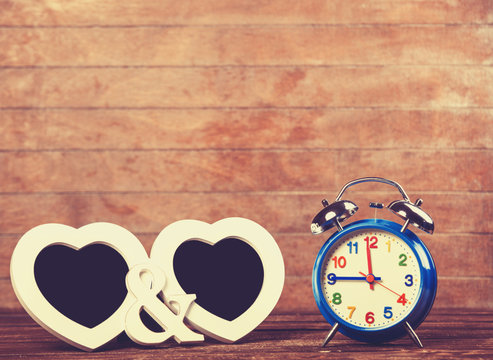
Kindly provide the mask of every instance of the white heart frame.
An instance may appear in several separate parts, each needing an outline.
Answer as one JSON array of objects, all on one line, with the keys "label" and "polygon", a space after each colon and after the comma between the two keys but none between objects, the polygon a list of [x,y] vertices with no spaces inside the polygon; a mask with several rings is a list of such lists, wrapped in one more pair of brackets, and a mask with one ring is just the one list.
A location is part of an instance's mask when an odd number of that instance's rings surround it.
[{"label": "white heart frame", "polygon": [[196,303],[192,303],[185,317],[190,324],[197,330],[211,337],[223,342],[232,343],[242,338],[258,326],[272,312],[280,297],[284,284],[285,272],[282,254],[276,242],[270,233],[260,225],[250,219],[236,217],[222,219],[212,224],[196,220],[182,220],[172,223],[162,230],[153,244],[150,257],[152,261],[159,265],[167,275],[167,280],[164,290],[164,295],[185,294],[174,273],[173,262],[174,255],[179,246],[184,242],[192,240],[198,240],[213,245],[226,238],[235,238],[243,241],[252,246],[259,256],[263,264],[264,276],[262,287],[257,298],[250,308],[234,320],[230,321],[219,317],[206,310]]},{"label": "white heart frame", "polygon": [[51,245],[65,245],[77,250],[91,244],[103,244],[111,247],[119,253],[125,260],[129,269],[136,265],[149,261],[147,253],[140,241],[129,231],[115,224],[100,222],[86,225],[78,229],[63,224],[43,224],[30,230],[22,236],[13,252],[10,267],[11,279],[14,290],[22,306],[37,323],[55,336],[76,347],[86,351],[91,351],[98,348],[107,343],[123,332],[125,327],[124,322],[125,316],[134,299],[128,294],[118,309],[107,319],[93,328],[88,328],[68,318],[51,305],[42,294],[37,285],[34,273],[34,264],[39,253],[45,248]]}]

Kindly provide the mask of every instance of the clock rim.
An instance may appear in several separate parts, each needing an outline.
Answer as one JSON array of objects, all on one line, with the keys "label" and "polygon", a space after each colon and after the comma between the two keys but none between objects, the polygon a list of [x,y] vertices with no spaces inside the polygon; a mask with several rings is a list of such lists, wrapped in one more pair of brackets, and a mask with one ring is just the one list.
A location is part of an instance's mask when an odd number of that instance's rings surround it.
[{"label": "clock rim", "polygon": [[[404,325],[407,321],[414,330],[424,321],[433,305],[437,289],[437,276],[435,264],[429,251],[419,237],[408,229],[404,233],[400,232],[402,225],[389,220],[381,219],[364,219],[349,224],[342,230],[331,235],[324,244],[317,255],[312,274],[312,285],[314,297],[317,305],[324,318],[333,326],[337,321],[340,325],[339,331],[343,334],[356,340],[374,343],[390,341],[404,336],[407,332]],[[354,326],[342,319],[331,309],[324,296],[320,279],[325,257],[333,245],[343,237],[352,232],[371,229],[386,231],[400,238],[412,249],[417,259],[421,275],[420,292],[413,308],[408,315],[389,327],[373,329]]]}]

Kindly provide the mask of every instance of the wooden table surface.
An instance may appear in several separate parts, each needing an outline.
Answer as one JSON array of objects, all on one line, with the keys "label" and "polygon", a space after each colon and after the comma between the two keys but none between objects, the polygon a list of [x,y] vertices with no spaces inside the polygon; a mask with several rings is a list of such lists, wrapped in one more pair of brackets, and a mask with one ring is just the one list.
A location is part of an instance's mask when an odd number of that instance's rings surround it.
[{"label": "wooden table surface", "polygon": [[180,359],[291,359],[339,358],[344,359],[398,359],[462,359],[466,358],[484,359],[493,357],[493,312],[476,310],[449,310],[437,309],[432,311],[426,320],[417,331],[424,345],[423,349],[418,349],[408,337],[383,345],[370,345],[353,341],[338,333],[325,349],[320,346],[329,328],[320,314],[304,315],[272,315],[254,331],[236,344],[223,344],[210,339],[199,345],[179,345],[170,340],[160,347],[146,348],[134,345],[123,334],[103,351],[87,353],[74,348],[52,336],[39,326],[24,313],[0,313],[0,358],[5,359],[26,358],[49,359]]}]

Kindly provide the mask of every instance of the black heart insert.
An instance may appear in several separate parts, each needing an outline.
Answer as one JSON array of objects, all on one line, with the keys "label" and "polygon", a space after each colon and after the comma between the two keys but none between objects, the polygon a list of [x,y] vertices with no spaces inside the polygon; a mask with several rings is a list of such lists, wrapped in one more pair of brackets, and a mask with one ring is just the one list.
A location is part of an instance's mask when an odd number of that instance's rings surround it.
[{"label": "black heart insert", "polygon": [[124,300],[127,294],[127,290],[125,282],[125,277],[128,271],[128,266],[123,258],[117,251],[110,247],[102,244],[92,244],[77,250],[61,245],[54,245],[44,248],[37,256],[34,267],[35,279],[38,287],[43,295],[51,305],[68,318],[88,328],[93,328],[108,318],[117,310]]},{"label": "black heart insert", "polygon": [[187,241],[180,245],[174,255],[173,263],[175,275],[180,285],[186,293],[197,295],[196,303],[208,311],[222,318],[230,321],[235,319],[243,313],[254,303],[260,292],[263,283],[264,273],[262,262],[256,251],[244,241],[234,238],[226,238],[212,246],[201,241],[195,240]]}]

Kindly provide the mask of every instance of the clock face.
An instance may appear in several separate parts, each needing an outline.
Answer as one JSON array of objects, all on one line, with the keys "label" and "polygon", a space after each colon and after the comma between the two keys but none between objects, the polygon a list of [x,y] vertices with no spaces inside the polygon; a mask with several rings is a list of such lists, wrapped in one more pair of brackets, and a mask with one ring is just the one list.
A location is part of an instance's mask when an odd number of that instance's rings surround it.
[{"label": "clock face", "polygon": [[368,228],[351,232],[345,235],[332,245],[325,257],[322,265],[320,279],[322,292],[326,302],[335,315],[348,325],[364,330],[376,330],[391,327],[406,318],[417,304],[421,291],[421,284],[422,276],[419,263],[415,253],[409,245],[401,238],[385,230]]}]

